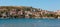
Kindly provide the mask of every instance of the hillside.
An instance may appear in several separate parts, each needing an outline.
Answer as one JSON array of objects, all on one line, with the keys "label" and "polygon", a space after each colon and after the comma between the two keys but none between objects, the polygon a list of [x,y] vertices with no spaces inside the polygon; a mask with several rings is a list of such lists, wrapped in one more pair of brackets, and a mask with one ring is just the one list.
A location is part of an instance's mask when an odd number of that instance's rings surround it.
[{"label": "hillside", "polygon": [[0,6],[0,18],[56,18],[60,17],[60,15],[57,14],[57,12],[55,12],[44,10],[36,8],[25,6]]}]

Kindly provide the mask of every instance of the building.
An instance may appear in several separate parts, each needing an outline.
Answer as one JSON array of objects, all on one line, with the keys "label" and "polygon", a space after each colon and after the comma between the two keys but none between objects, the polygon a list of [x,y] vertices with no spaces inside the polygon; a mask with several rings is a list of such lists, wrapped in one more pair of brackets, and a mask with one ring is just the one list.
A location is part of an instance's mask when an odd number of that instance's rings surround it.
[{"label": "building", "polygon": [[58,10],[56,11],[57,15],[60,15],[60,10]]}]

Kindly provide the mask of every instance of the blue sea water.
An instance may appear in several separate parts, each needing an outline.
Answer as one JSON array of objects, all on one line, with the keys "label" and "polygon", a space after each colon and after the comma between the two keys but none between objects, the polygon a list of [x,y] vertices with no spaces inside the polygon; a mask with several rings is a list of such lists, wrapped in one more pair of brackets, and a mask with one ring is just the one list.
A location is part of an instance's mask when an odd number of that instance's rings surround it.
[{"label": "blue sea water", "polygon": [[0,27],[60,27],[60,20],[58,19],[0,19]]}]

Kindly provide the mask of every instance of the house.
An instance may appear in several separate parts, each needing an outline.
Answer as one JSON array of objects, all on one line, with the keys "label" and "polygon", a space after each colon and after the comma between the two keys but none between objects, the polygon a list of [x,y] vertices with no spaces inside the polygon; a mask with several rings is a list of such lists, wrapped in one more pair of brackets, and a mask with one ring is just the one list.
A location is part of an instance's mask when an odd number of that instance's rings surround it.
[{"label": "house", "polygon": [[60,15],[60,10],[58,10],[56,11],[57,15]]},{"label": "house", "polygon": [[23,12],[22,11],[18,11],[18,15],[23,15]]},{"label": "house", "polygon": [[11,14],[9,15],[13,17],[17,15],[16,9],[12,9],[8,12]]},{"label": "house", "polygon": [[7,17],[6,13],[3,13],[2,16],[2,18],[6,18]]},{"label": "house", "polygon": [[25,18],[30,18],[30,16],[28,15],[33,14],[29,11],[25,11]]}]

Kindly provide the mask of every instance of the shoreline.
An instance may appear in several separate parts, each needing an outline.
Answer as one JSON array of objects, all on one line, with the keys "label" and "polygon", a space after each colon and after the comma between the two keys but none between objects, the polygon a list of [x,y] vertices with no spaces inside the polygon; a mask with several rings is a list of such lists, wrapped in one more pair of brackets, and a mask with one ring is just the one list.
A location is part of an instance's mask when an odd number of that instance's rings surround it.
[{"label": "shoreline", "polygon": [[[43,18],[0,18],[0,19],[58,19],[58,18],[53,18],[51,17],[49,18],[48,16],[47,18],[44,17]],[[60,19],[60,18],[59,18]]]}]

